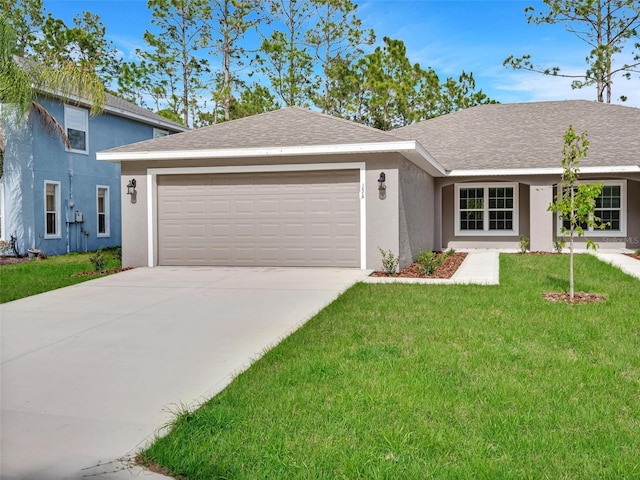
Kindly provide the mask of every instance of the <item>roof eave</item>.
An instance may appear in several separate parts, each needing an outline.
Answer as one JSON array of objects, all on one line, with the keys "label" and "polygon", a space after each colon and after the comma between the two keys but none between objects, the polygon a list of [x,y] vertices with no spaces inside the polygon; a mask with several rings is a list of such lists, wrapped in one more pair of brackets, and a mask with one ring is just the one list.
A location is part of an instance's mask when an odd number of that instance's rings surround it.
[{"label": "roof eave", "polygon": [[[561,175],[564,170],[560,167],[551,167],[547,168],[493,169],[454,169],[449,172],[447,176],[452,177],[470,177],[485,176],[489,175],[494,176],[556,175]],[[586,167],[580,167],[579,172],[583,174],[627,173],[640,173],[640,165],[622,165],[620,166],[608,166]]]},{"label": "roof eave", "polygon": [[[159,119],[152,118],[109,105],[104,105],[103,110],[114,115],[130,119],[156,127],[168,129],[174,132],[184,132],[190,130],[189,128],[174,123],[168,120],[166,121]],[[53,96],[63,101],[69,101],[88,108],[92,107],[89,101],[74,95],[63,95],[55,91],[43,88],[39,88],[39,91],[44,94]]]},{"label": "roof eave", "polygon": [[445,176],[445,169],[437,162],[416,141],[391,141],[389,142],[303,146],[271,147],[241,148],[190,150],[178,150],[131,152],[116,152],[105,151],[97,153],[97,160],[119,163],[123,161],[155,161],[224,158],[291,156],[303,156],[360,153],[400,153],[430,174],[436,176]]},{"label": "roof eave", "polygon": [[111,106],[105,106],[104,110],[115,115],[127,118],[158,127],[170,130],[174,132],[185,132],[191,130],[187,127],[179,126],[169,121],[158,120],[149,118],[126,110]]}]

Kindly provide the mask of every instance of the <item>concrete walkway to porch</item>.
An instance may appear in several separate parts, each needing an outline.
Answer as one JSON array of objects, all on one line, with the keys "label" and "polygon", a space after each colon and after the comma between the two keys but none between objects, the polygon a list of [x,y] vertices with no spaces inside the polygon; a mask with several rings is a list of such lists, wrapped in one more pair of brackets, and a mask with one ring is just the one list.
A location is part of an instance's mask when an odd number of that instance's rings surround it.
[{"label": "concrete walkway to porch", "polygon": [[368,277],[363,281],[366,283],[409,283],[432,284],[468,284],[499,285],[499,251],[495,250],[473,250],[467,252],[467,256],[464,261],[453,276],[449,279],[399,278],[401,277]]},{"label": "concrete walkway to porch", "polygon": [[640,279],[640,260],[638,260],[618,251],[609,251],[603,250],[592,253],[602,261],[610,264],[618,268],[624,272],[636,278]]}]

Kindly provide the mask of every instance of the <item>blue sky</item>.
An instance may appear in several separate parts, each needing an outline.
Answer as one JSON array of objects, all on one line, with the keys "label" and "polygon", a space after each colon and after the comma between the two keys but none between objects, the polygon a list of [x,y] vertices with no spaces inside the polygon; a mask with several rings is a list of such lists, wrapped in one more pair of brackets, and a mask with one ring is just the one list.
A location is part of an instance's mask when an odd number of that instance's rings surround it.
[{"label": "blue sky", "polygon": [[[511,70],[502,66],[504,59],[511,55],[531,54],[533,59],[548,66],[558,65],[566,73],[579,74],[587,70],[584,60],[588,52],[587,46],[560,26],[542,26],[528,25],[523,10],[529,5],[542,8],[543,4],[537,0],[357,0],[359,17],[366,28],[373,28],[379,40],[385,35],[405,41],[410,61],[420,63],[422,67],[433,67],[442,79],[448,76],[457,77],[462,70],[473,72],[477,86],[492,98],[504,103],[572,99],[595,100],[595,87],[571,90],[571,79],[546,77],[538,74]],[[146,7],[146,0],[44,0],[45,9],[70,24],[74,15],[84,10],[90,10],[100,16],[107,29],[107,37],[113,41],[125,58],[132,58],[136,48],[144,48],[142,36],[146,28],[150,28],[150,14]],[[640,107],[640,80],[637,76],[629,81],[619,77],[614,85],[613,96],[615,102],[621,94],[628,97],[626,105]]]}]

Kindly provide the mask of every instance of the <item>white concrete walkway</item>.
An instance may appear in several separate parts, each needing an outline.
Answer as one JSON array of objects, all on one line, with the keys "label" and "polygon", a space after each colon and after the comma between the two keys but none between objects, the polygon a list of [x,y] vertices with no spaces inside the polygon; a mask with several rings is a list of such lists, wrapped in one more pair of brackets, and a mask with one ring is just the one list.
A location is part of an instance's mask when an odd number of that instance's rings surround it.
[{"label": "white concrete walkway", "polygon": [[412,278],[386,277],[368,277],[363,281],[366,283],[408,283],[431,284],[468,284],[499,285],[499,252],[492,250],[474,250],[468,252],[467,256],[464,261],[454,275],[449,279],[434,279]]},{"label": "white concrete walkway", "polygon": [[619,252],[610,252],[604,251],[589,252],[594,254],[597,258],[618,268],[624,272],[636,278],[640,279],[640,261],[636,259]]}]

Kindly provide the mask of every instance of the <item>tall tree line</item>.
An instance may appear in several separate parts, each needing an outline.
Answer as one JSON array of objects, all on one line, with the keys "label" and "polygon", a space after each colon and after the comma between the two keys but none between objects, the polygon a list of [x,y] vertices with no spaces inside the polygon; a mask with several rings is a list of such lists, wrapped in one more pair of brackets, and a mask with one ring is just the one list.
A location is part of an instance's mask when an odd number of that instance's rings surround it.
[{"label": "tall tree line", "polygon": [[105,27],[98,16],[88,11],[78,13],[70,26],[45,11],[42,0],[0,0],[3,14],[16,32],[17,55],[38,60],[55,55],[96,71],[111,91],[124,98],[150,108],[169,118],[189,126],[211,124],[292,105],[314,108],[326,113],[383,129],[390,129],[474,105],[494,102],[476,87],[472,73],[463,72],[456,78],[440,79],[434,69],[410,62],[403,40],[386,37],[377,42],[373,31],[364,27],[357,15],[357,4],[351,0],[147,0],[147,6],[151,12],[151,24],[144,34],[145,47],[137,51],[137,61],[122,61],[112,43],[107,40]]}]

